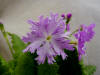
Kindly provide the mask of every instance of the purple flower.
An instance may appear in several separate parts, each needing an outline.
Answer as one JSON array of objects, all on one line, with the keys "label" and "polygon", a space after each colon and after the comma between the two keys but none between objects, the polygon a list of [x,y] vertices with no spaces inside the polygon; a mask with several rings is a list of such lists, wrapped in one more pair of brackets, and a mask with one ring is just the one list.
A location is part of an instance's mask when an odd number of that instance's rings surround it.
[{"label": "purple flower", "polygon": [[81,29],[79,29],[79,30],[75,35],[76,39],[78,39],[78,49],[79,57],[79,61],[81,58],[81,56],[85,54],[85,43],[90,41],[93,37],[95,33],[93,30],[93,29],[95,26],[95,24],[92,24],[88,26],[82,25],[81,24]]},{"label": "purple flower", "polygon": [[24,51],[24,52],[31,51],[29,52],[34,53],[36,50],[38,57],[36,59],[40,65],[41,62],[43,64],[45,62],[46,58],[48,59],[48,63],[50,64],[54,64],[52,63],[56,61],[55,60],[54,57],[58,55],[61,55],[63,59],[65,59],[67,55],[65,54],[63,49],[74,50],[73,45],[71,45],[69,44],[70,40],[66,39],[70,33],[68,32],[65,33],[66,25],[62,18],[59,19],[58,16],[58,14],[53,14],[51,13],[50,17],[47,17],[45,18],[42,16],[39,17],[39,21],[37,22],[31,21],[33,20],[28,20],[28,23],[32,25],[31,30],[31,32],[26,35],[28,36],[24,37],[23,36],[23,41],[26,43],[30,42],[31,43]]}]

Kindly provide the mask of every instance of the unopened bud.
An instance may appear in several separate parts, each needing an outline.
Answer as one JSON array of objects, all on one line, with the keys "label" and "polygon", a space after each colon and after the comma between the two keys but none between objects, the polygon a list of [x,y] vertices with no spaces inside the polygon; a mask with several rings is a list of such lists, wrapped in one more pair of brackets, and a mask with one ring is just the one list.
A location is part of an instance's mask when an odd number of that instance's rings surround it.
[{"label": "unopened bud", "polygon": [[65,14],[61,14],[61,16],[64,20],[65,18]]},{"label": "unopened bud", "polygon": [[69,20],[72,16],[72,14],[70,13],[69,14],[68,12],[67,17]]}]

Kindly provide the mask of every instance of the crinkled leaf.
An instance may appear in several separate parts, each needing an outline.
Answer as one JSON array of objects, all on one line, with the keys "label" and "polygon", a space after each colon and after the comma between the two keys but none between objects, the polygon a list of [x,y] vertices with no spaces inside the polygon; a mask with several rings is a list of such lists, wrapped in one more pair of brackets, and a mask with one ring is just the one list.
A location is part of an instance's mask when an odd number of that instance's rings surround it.
[{"label": "crinkled leaf", "polygon": [[9,68],[7,63],[0,55],[0,75],[11,75],[9,71]]},{"label": "crinkled leaf", "polygon": [[86,65],[84,68],[84,75],[94,75],[94,73],[96,70],[96,66],[92,65]]},{"label": "crinkled leaf", "polygon": [[58,66],[55,62],[54,64],[49,64],[45,62],[44,64],[40,64],[38,67],[38,75],[57,75],[58,70]]},{"label": "crinkled leaf", "polygon": [[11,37],[12,49],[13,47],[14,51],[15,55],[14,53],[15,58],[19,56],[21,56],[19,55],[23,53],[22,50],[26,48],[27,44],[26,44],[22,41],[18,35],[14,34],[8,33]]},{"label": "crinkled leaf", "polygon": [[64,60],[60,57],[62,56],[58,56],[56,59],[57,63],[59,66],[59,70],[58,71],[60,75],[82,75],[83,71],[82,67],[79,62],[78,57],[77,48],[76,50],[76,47],[74,51],[65,50],[65,53],[69,56]]},{"label": "crinkled leaf", "polygon": [[16,75],[37,75],[37,61],[36,63],[35,59],[37,55],[36,54],[32,54],[28,52],[29,53],[26,53],[20,56],[18,60],[17,66],[15,72]]}]

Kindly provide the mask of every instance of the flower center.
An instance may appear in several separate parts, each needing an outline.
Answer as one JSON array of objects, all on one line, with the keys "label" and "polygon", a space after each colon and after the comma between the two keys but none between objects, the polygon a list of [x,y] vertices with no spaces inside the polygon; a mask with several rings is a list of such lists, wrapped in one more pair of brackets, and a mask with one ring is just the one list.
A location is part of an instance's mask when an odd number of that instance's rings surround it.
[{"label": "flower center", "polygon": [[53,36],[49,36],[45,39],[48,41],[50,41],[52,37]]}]

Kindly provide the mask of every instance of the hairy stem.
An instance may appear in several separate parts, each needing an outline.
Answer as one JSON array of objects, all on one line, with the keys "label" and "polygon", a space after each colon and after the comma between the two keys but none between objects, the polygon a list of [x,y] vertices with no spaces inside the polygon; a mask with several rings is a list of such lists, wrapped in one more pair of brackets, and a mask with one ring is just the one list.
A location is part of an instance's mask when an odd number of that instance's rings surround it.
[{"label": "hairy stem", "polygon": [[8,45],[11,53],[14,59],[14,55],[13,50],[8,38],[7,33],[4,28],[3,24],[1,22],[0,25],[0,29]]}]

